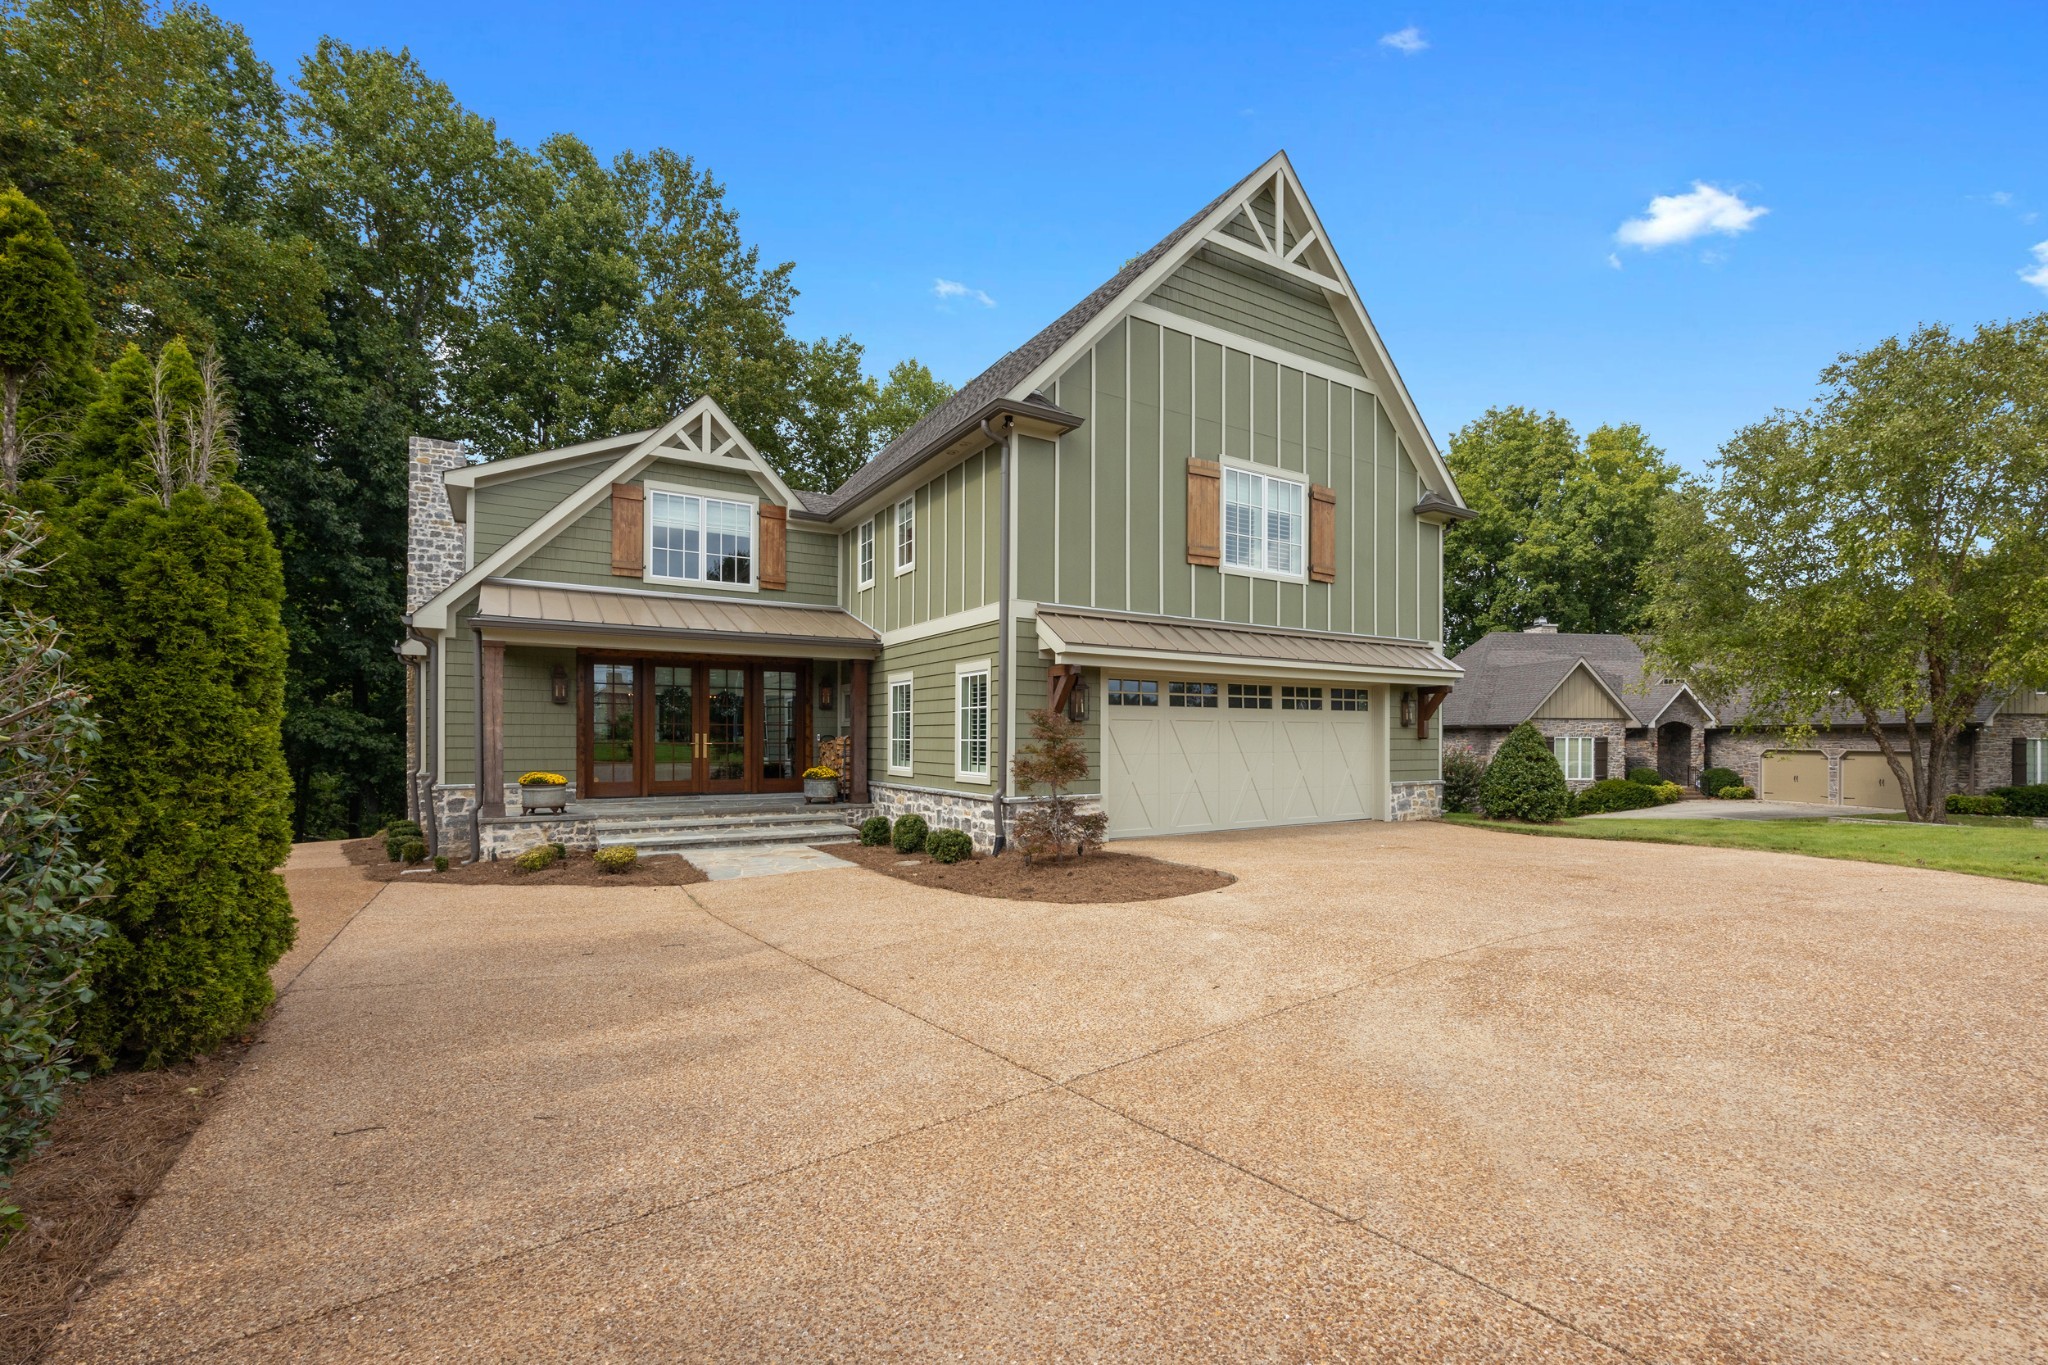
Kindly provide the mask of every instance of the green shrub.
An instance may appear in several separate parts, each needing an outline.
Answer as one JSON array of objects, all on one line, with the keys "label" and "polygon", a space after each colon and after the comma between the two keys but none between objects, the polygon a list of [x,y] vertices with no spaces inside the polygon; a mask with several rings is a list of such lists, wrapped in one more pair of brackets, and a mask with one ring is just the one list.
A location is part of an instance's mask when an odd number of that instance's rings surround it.
[{"label": "green shrub", "polygon": [[609,874],[621,874],[631,870],[637,865],[638,851],[636,846],[618,845],[598,849],[593,856],[593,861],[602,872]]},{"label": "green shrub", "polygon": [[1996,795],[1977,796],[1949,794],[1945,800],[1946,813],[1988,816],[2003,816],[2008,814],[2008,804],[2004,797]]},{"label": "green shrub", "polygon": [[392,822],[385,827],[382,834],[389,861],[400,861],[406,843],[414,839],[423,839],[424,832],[417,823],[407,819],[400,819]]},{"label": "green shrub", "polygon": [[895,851],[902,854],[909,854],[922,850],[929,833],[928,823],[921,817],[915,814],[907,814],[898,818],[893,825],[891,839]]},{"label": "green shrub", "polygon": [[1493,818],[1551,824],[1563,818],[1571,808],[1571,794],[1549,743],[1533,725],[1525,722],[1510,733],[1486,768],[1479,795],[1486,814]]},{"label": "green shrub", "polygon": [[445,855],[437,855],[433,860],[433,866],[436,873],[443,873],[449,870],[450,859]]},{"label": "green shrub", "polygon": [[401,858],[406,864],[416,865],[425,861],[427,857],[427,847],[423,840],[415,838],[406,841],[401,848]]},{"label": "green shrub", "polygon": [[563,859],[564,851],[560,844],[543,844],[519,854],[514,860],[515,868],[523,872],[534,872],[544,870],[555,865]]},{"label": "green shrub", "polygon": [[2048,816],[2048,783],[1994,788],[1990,794],[2004,800],[2009,815],[2040,818]]},{"label": "green shrub", "polygon": [[1741,775],[1735,770],[1722,767],[1709,767],[1703,771],[1700,781],[1700,789],[1710,795],[1716,795],[1725,788],[1743,785]]},{"label": "green shrub", "polygon": [[1715,793],[1718,798],[1728,800],[1743,800],[1754,799],[1755,793],[1753,789],[1746,785],[1740,784],[1723,788]]},{"label": "green shrub", "polygon": [[925,843],[925,851],[937,862],[951,864],[971,858],[973,850],[971,837],[964,831],[953,829],[935,829],[930,832]]},{"label": "green shrub", "polygon": [[1655,786],[1660,784],[1665,780],[1656,768],[1649,767],[1639,767],[1628,770],[1627,781],[1647,786]]},{"label": "green shrub", "polygon": [[1577,793],[1573,805],[1573,814],[1585,815],[1650,808],[1662,804],[1655,788],[1632,780],[1606,779],[1595,783]]},{"label": "green shrub", "polygon": [[1684,793],[1683,788],[1678,783],[1665,781],[1654,785],[1649,789],[1657,795],[1659,805],[1669,804],[1682,800]]},{"label": "green shrub", "polygon": [[1444,783],[1443,805],[1446,813],[1472,813],[1479,809],[1479,793],[1486,766],[1469,748],[1452,747],[1445,750],[1442,757],[1442,775]]},{"label": "green shrub", "polygon": [[865,846],[877,847],[890,843],[891,823],[887,816],[875,815],[864,820],[859,828],[860,843]]}]

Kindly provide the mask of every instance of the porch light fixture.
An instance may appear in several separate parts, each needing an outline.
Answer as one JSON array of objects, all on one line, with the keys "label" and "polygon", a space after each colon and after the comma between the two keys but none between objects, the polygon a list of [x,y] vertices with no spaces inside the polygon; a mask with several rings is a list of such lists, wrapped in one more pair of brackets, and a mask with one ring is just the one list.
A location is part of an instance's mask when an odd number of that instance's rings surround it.
[{"label": "porch light fixture", "polygon": [[553,667],[551,675],[551,701],[557,705],[567,705],[569,701],[569,676],[565,666],[558,663]]},{"label": "porch light fixture", "polygon": [[1085,679],[1077,678],[1070,689],[1066,709],[1068,719],[1079,724],[1088,720],[1088,693]]},{"label": "porch light fixture", "polygon": [[834,683],[830,678],[820,681],[819,690],[819,708],[828,710],[833,709],[835,702],[835,688]]},{"label": "porch light fixture", "polygon": [[1400,698],[1400,726],[1405,727],[1412,726],[1415,722],[1415,692],[1410,689],[1401,691]]}]

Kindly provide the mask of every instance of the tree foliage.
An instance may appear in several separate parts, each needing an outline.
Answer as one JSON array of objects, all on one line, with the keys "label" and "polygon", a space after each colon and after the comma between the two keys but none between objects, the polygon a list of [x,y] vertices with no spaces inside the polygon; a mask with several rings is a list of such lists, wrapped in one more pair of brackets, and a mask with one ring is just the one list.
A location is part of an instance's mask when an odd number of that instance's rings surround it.
[{"label": "tree foliage", "polygon": [[[1819,400],[1804,412],[1780,412],[1737,433],[1722,449],[1710,482],[1688,488],[1665,508],[1646,581],[1652,595],[1653,657],[1711,699],[1745,698],[1752,724],[1801,730],[1828,722],[1861,724],[1887,756],[1913,819],[1940,821],[1956,737],[1987,696],[2048,681],[2048,351],[2048,314],[1956,335],[1936,324],[1841,359],[1822,372]],[[1904,727],[1903,750],[1882,722]]]},{"label": "tree foliage", "polygon": [[17,189],[0,188],[0,491],[12,495],[48,433],[34,431],[30,419],[38,400],[77,382],[78,372],[86,365],[94,339],[84,289],[70,253],[42,209]]},{"label": "tree foliage", "polygon": [[[0,1192],[13,1168],[40,1143],[66,1083],[75,1075],[72,1034],[77,1011],[93,999],[87,969],[90,953],[107,928],[86,912],[102,888],[102,872],[81,853],[76,807],[86,750],[96,737],[84,692],[68,674],[56,622],[18,606],[0,606]],[[13,509],[0,516],[0,603],[18,602],[34,584],[38,527],[28,514]],[[0,1229],[14,1211],[0,1203]]]},{"label": "tree foliage", "polygon": [[1479,798],[1488,818],[1553,824],[1570,813],[1573,797],[1549,742],[1531,723],[1525,722],[1511,731],[1495,752],[1480,781]]},{"label": "tree foliage", "polygon": [[1457,652],[1490,632],[1520,629],[1543,616],[1570,632],[1627,633],[1640,628],[1647,599],[1638,579],[1653,542],[1656,511],[1677,482],[1677,471],[1636,425],[1601,426],[1581,440],[1566,419],[1518,407],[1494,408],[1453,435],[1447,461],[1475,518],[1452,529],[1445,544],[1445,610],[1448,648]]},{"label": "tree foliage", "polygon": [[1100,812],[1083,814],[1069,788],[1088,777],[1090,768],[1078,724],[1059,711],[1041,708],[1030,712],[1031,738],[1020,745],[1012,763],[1012,775],[1022,788],[1044,788],[1046,796],[1017,813],[1011,821],[1010,837],[1029,860],[1050,854],[1057,861],[1062,861],[1070,848],[1079,856],[1100,845],[1106,833],[1107,817]]}]

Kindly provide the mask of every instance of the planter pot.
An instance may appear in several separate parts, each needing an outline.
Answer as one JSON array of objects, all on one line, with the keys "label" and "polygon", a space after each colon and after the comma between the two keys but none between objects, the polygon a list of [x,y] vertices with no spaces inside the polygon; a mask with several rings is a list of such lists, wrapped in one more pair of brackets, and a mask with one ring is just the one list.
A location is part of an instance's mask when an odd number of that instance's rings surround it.
[{"label": "planter pot", "polygon": [[807,801],[812,803],[831,802],[837,800],[838,784],[837,778],[808,779],[804,779],[804,793]]},{"label": "planter pot", "polygon": [[567,798],[567,787],[563,785],[536,785],[520,786],[522,813],[531,814],[547,811],[559,813],[565,809]]}]

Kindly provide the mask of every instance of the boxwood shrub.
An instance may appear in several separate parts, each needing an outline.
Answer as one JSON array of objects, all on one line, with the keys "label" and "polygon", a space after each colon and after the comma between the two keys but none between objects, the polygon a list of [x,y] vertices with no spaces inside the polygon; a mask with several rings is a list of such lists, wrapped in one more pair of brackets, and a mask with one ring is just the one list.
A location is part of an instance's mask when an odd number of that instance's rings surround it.
[{"label": "boxwood shrub", "polygon": [[1488,764],[1480,788],[1481,803],[1490,818],[1554,824],[1571,810],[1571,792],[1548,742],[1532,724],[1525,722],[1510,733]]},{"label": "boxwood shrub", "polygon": [[2009,815],[2048,818],[2048,784],[2029,785],[1994,788],[1990,794],[2004,800]]},{"label": "boxwood shrub", "polygon": [[1658,770],[1652,767],[1639,767],[1628,770],[1627,781],[1647,786],[1655,786],[1661,784],[1664,780]]},{"label": "boxwood shrub", "polygon": [[863,821],[859,828],[860,843],[865,846],[877,847],[890,843],[891,823],[888,817],[880,815],[874,815]]},{"label": "boxwood shrub", "polygon": [[593,855],[593,863],[605,874],[622,874],[631,870],[637,865],[638,847],[630,845],[614,845],[598,849]]},{"label": "boxwood shrub", "polygon": [[514,861],[515,868],[523,872],[535,872],[554,866],[566,856],[566,849],[561,844],[550,843],[537,846],[518,855]]},{"label": "boxwood shrub", "polygon": [[1721,789],[1714,794],[1721,799],[1732,800],[1743,800],[1754,799],[1755,793],[1753,789],[1746,785],[1739,784]]},{"label": "boxwood shrub", "polygon": [[953,829],[937,829],[930,831],[925,843],[925,851],[935,862],[951,864],[972,858],[973,849],[971,837],[964,831]]},{"label": "boxwood shrub", "polygon": [[1574,814],[1585,815],[1650,808],[1663,803],[1654,787],[1631,780],[1608,779],[1594,783],[1577,794],[1574,801]]},{"label": "boxwood shrub", "polygon": [[1700,789],[1711,796],[1719,794],[1723,789],[1742,785],[1742,777],[1737,771],[1723,767],[1709,767],[1703,771],[1700,781]]},{"label": "boxwood shrub", "polygon": [[1951,793],[1945,799],[1946,813],[1991,816],[2003,816],[2008,814],[2008,805],[2003,797],[1992,795],[1972,796]]},{"label": "boxwood shrub", "polygon": [[891,839],[895,851],[902,854],[910,854],[922,850],[930,831],[927,822],[917,814],[907,814],[897,818],[893,826]]}]

